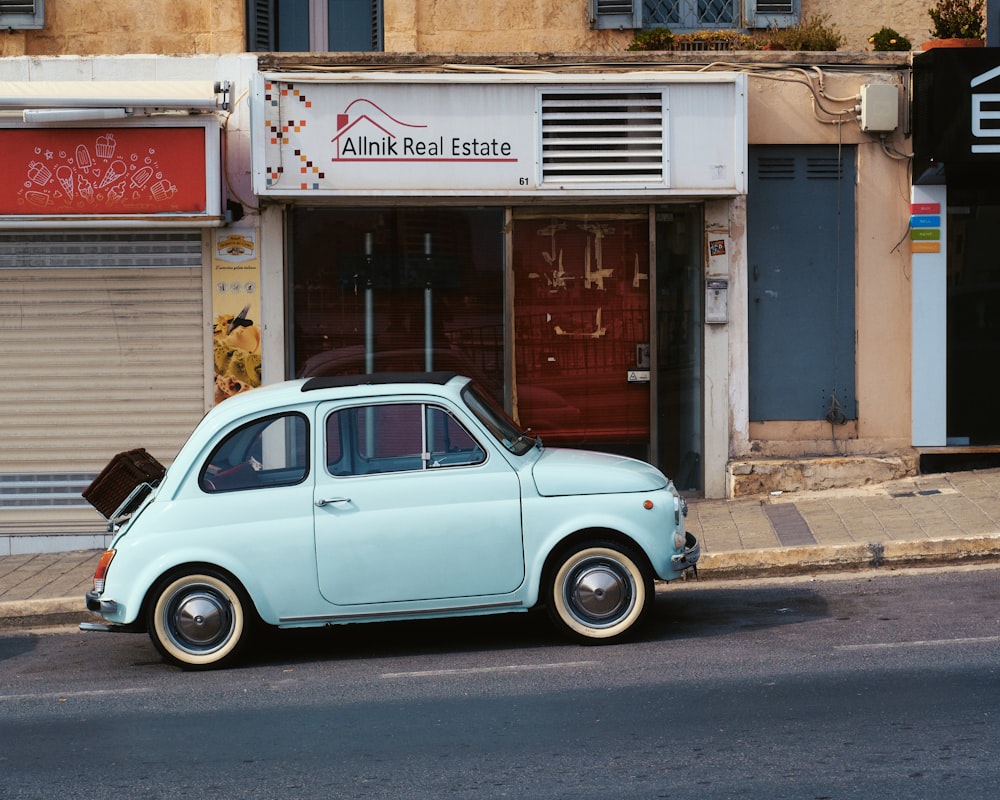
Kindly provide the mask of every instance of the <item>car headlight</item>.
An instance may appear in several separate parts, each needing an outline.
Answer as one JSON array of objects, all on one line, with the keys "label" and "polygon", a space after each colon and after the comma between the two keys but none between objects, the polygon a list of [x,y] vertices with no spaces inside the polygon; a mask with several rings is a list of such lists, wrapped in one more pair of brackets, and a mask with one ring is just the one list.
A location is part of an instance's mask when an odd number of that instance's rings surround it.
[{"label": "car headlight", "polygon": [[686,546],[686,536],[683,529],[677,528],[673,534],[673,542],[675,550],[683,550]]}]

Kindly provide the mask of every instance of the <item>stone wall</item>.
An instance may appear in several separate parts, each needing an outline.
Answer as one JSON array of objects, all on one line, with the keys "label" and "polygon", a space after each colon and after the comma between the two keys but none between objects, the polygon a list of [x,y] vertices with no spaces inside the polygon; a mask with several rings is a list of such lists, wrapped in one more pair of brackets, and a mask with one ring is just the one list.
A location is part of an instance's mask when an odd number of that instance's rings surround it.
[{"label": "stone wall", "polygon": [[[151,2],[147,0],[51,0],[46,5],[46,25],[42,31],[0,31],[0,56],[34,55],[155,53],[171,55],[243,52],[245,0]],[[386,52],[459,53],[572,53],[611,53],[625,51],[635,32],[592,30],[588,24],[588,0],[510,0],[502,4],[457,0],[384,0],[384,43]],[[825,14],[846,39],[842,50],[858,52],[870,49],[868,37],[885,25],[908,37],[916,48],[929,37],[928,0],[802,0],[805,18]]]},{"label": "stone wall", "polygon": [[0,31],[0,57],[23,56],[122,54],[152,54],[175,55],[204,54],[232,54],[244,51],[244,0],[217,0],[208,4],[202,0],[112,0],[51,0],[45,4],[45,27],[41,30],[24,30]]}]

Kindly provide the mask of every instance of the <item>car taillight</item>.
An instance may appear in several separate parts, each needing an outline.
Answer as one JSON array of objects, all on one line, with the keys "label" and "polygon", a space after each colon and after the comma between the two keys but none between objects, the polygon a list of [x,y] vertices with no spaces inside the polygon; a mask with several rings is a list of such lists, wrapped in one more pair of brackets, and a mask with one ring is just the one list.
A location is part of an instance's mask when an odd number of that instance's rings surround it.
[{"label": "car taillight", "polygon": [[117,552],[112,549],[104,552],[101,557],[94,574],[93,587],[95,592],[102,593],[104,590],[106,574],[111,562]]}]

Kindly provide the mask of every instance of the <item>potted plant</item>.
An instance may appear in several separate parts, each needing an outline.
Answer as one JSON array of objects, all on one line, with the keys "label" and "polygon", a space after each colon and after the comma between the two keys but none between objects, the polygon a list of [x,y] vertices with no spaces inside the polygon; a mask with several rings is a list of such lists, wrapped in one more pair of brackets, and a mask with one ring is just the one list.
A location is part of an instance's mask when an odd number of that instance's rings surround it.
[{"label": "potted plant", "polygon": [[627,49],[630,51],[647,51],[668,50],[672,49],[674,36],[668,27],[664,26],[660,26],[642,30],[636,33],[632,42]]},{"label": "potted plant", "polygon": [[827,14],[819,14],[799,21],[796,25],[786,28],[771,28],[759,35],[760,48],[765,50],[820,51],[830,52],[835,51],[844,43],[844,38]]},{"label": "potted plant", "polygon": [[874,51],[908,51],[912,49],[912,44],[910,40],[893,29],[885,26],[868,38],[868,42],[872,45]]},{"label": "potted plant", "polygon": [[923,45],[925,50],[934,47],[953,47],[984,46],[983,38],[985,25],[984,8],[984,0],[939,0],[928,12],[933,24],[931,32],[933,39]]}]

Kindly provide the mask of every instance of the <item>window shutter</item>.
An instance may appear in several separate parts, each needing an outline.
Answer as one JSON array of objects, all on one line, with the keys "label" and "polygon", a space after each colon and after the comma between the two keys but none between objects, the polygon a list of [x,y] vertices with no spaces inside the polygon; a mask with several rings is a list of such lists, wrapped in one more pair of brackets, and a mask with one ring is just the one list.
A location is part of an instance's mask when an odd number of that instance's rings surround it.
[{"label": "window shutter", "polygon": [[379,52],[383,50],[382,25],[382,0],[372,0],[372,52]]},{"label": "window shutter", "polygon": [[744,0],[744,17],[746,27],[762,29],[771,28],[784,28],[791,27],[797,24],[801,16],[801,0]]},{"label": "window shutter", "polygon": [[638,29],[642,27],[642,0],[590,0],[590,17],[591,27],[598,29]]},{"label": "window shutter", "polygon": [[0,0],[0,28],[9,29],[42,29],[44,25],[44,0]]},{"label": "window shutter", "polygon": [[276,39],[275,0],[247,0],[247,40],[248,50],[252,52],[273,52],[277,50]]}]

